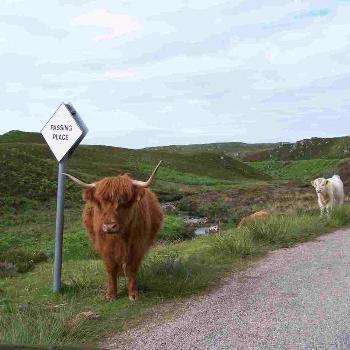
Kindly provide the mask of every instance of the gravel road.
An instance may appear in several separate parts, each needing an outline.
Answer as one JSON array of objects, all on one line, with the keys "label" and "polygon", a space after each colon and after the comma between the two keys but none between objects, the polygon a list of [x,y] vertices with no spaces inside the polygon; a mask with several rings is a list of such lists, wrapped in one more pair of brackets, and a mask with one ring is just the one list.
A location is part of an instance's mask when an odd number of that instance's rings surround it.
[{"label": "gravel road", "polygon": [[340,230],[312,242],[306,243],[293,248],[275,251],[252,268],[229,277],[221,287],[207,295],[193,298],[178,306],[177,318],[173,319],[162,318],[147,320],[147,325],[116,335],[108,341],[107,347],[111,349],[229,349],[350,349],[350,230]]}]

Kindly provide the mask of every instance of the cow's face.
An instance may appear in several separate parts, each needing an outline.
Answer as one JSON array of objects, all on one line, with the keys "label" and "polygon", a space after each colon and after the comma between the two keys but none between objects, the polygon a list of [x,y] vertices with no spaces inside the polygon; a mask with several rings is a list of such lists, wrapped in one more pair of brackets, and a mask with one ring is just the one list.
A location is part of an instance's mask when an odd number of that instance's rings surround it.
[{"label": "cow's face", "polygon": [[98,222],[100,232],[105,233],[122,233],[127,226],[132,222],[135,205],[143,196],[146,190],[151,184],[158,169],[162,161],[160,161],[149,178],[146,182],[131,179],[127,174],[114,177],[107,177],[95,183],[86,183],[71,175],[63,173],[79,186],[85,189],[83,196],[84,200],[88,202],[95,207],[98,218],[94,217],[94,221]]},{"label": "cow's face", "polygon": [[96,183],[94,187],[86,190],[84,193],[84,200],[89,202],[95,206],[99,217],[100,233],[113,234],[122,233],[130,223],[132,216],[132,212],[134,204],[141,199],[144,193],[145,189],[133,184],[131,179],[126,175],[116,177],[106,178]]},{"label": "cow's face", "polygon": [[315,189],[317,193],[324,194],[327,192],[327,187],[329,180],[327,180],[323,178],[318,178],[311,182],[312,185]]},{"label": "cow's face", "polygon": [[113,203],[103,202],[100,206],[102,216],[101,224],[102,222],[101,230],[103,233],[110,234],[118,233],[120,230],[120,221],[118,217],[118,203]]}]

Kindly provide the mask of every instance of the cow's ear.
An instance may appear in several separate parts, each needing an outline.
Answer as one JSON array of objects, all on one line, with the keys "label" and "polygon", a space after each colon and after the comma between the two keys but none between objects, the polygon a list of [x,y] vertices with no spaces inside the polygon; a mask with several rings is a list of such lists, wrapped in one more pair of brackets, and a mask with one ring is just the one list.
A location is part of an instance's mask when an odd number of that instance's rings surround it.
[{"label": "cow's ear", "polygon": [[141,187],[134,185],[134,198],[136,201],[140,201],[144,195],[145,193],[145,189]]},{"label": "cow's ear", "polygon": [[95,188],[88,188],[90,189],[86,189],[83,193],[83,199],[85,202],[90,201],[94,201],[95,199]]},{"label": "cow's ear", "polygon": [[329,184],[329,180],[327,179],[325,182],[326,186],[327,185]]}]

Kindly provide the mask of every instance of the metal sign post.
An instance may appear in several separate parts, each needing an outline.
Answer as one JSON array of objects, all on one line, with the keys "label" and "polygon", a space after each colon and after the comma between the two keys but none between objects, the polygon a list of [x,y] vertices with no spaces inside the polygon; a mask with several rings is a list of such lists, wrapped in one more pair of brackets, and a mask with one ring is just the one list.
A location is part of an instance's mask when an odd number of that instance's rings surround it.
[{"label": "metal sign post", "polygon": [[54,269],[53,276],[53,292],[60,292],[61,288],[61,277],[62,261],[63,241],[64,219],[64,201],[65,179],[64,173],[66,172],[67,162],[69,158],[85,136],[88,131],[86,126],[72,105],[62,103],[44,127],[41,132],[45,140],[56,158],[58,162],[58,178],[57,201],[55,240]]},{"label": "metal sign post", "polygon": [[58,177],[57,200],[56,222],[55,239],[54,264],[53,281],[53,292],[60,292],[61,288],[61,278],[62,256],[63,240],[64,218],[64,202],[65,180],[65,176],[62,174],[66,172],[67,164],[67,159],[64,159],[59,162],[58,167]]}]

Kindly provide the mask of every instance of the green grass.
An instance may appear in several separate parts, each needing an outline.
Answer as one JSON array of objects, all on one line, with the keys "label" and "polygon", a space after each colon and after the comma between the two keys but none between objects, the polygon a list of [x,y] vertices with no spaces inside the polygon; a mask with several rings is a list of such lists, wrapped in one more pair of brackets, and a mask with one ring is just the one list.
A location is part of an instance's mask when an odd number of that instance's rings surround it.
[{"label": "green grass", "polygon": [[[0,261],[6,261],[17,265],[16,271],[21,272],[27,272],[23,266],[27,266],[28,271],[35,265],[41,261],[32,257],[35,254],[48,257],[53,257],[53,251],[54,225],[55,219],[55,207],[52,205],[41,210],[35,209],[6,211],[1,217],[0,228]],[[68,242],[67,247],[64,252],[65,256],[73,256],[77,258],[89,258],[92,253],[88,250],[89,244],[86,239],[86,235],[81,228],[81,207],[70,207],[68,206],[65,211],[65,226],[64,243]],[[73,246],[75,249],[71,252]]]},{"label": "green grass", "polygon": [[337,159],[312,159],[309,160],[281,161],[273,160],[250,162],[249,164],[257,170],[267,174],[274,178],[289,180],[307,180],[315,178],[321,176],[327,176],[333,175],[335,169],[341,160]]},{"label": "green grass", "polygon": [[[85,245],[79,232],[71,231],[70,238],[65,241],[67,253],[63,267],[63,280],[64,286],[62,295],[53,295],[50,291],[52,276],[52,263],[41,263],[32,271],[15,277],[0,279],[0,339],[2,343],[74,345],[93,345],[112,332],[122,329],[125,325],[141,316],[147,308],[167,300],[192,295],[214,285],[224,272],[242,269],[250,261],[272,249],[288,246],[314,238],[323,233],[350,224],[350,206],[335,209],[330,218],[320,220],[318,212],[314,211],[300,215],[296,214],[288,216],[279,215],[242,229],[230,229],[223,233],[182,242],[170,243],[155,247],[144,261],[138,275],[138,279],[141,295],[140,300],[135,303],[128,303],[126,294],[125,280],[121,279],[119,286],[120,297],[116,302],[108,302],[103,299],[105,276],[102,262],[89,255],[89,248]],[[92,311],[100,315],[100,319],[74,321],[77,314],[83,311]],[[78,259],[73,253],[79,246],[81,255]]]}]

